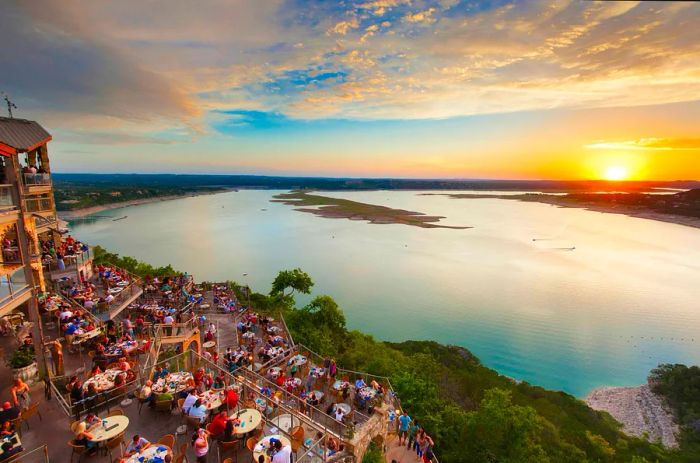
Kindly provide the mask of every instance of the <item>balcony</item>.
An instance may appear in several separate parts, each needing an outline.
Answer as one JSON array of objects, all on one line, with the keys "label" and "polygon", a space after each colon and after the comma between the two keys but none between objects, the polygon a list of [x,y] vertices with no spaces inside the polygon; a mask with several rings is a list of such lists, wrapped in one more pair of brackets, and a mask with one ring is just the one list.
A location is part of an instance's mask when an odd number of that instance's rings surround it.
[{"label": "balcony", "polygon": [[23,173],[23,180],[25,187],[50,187],[52,183],[51,180],[51,175],[48,173],[38,173],[34,174],[30,173]]},{"label": "balcony", "polygon": [[27,300],[31,295],[31,289],[26,280],[24,267],[20,267],[11,273],[4,275],[0,275],[0,315],[5,314]]},{"label": "balcony", "polygon": [[51,280],[58,280],[65,277],[79,277],[81,270],[83,273],[83,277],[87,279],[93,274],[91,269],[93,256],[92,250],[88,248],[88,250],[70,255],[63,256],[63,265],[60,265],[57,260],[52,260],[48,262],[44,263],[44,269],[49,273]]}]

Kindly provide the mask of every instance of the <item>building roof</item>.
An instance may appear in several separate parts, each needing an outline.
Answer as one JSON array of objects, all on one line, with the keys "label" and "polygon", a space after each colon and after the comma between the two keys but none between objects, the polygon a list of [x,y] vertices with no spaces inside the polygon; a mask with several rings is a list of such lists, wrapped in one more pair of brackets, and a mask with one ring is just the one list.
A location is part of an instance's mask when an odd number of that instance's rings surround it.
[{"label": "building roof", "polygon": [[[30,151],[52,139],[51,135],[37,122],[23,119],[0,117],[0,151],[6,152],[14,150],[14,153]],[[7,150],[8,147],[13,150]]]}]

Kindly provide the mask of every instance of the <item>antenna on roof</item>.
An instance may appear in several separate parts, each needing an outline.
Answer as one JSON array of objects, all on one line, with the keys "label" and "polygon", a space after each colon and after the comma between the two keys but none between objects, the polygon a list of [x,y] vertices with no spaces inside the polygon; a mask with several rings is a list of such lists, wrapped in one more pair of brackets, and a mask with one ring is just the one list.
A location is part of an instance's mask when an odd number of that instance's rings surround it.
[{"label": "antenna on roof", "polygon": [[12,108],[17,109],[17,106],[10,100],[8,95],[4,92],[1,92],[7,105],[8,115],[9,113],[9,118],[13,118],[12,112]]}]

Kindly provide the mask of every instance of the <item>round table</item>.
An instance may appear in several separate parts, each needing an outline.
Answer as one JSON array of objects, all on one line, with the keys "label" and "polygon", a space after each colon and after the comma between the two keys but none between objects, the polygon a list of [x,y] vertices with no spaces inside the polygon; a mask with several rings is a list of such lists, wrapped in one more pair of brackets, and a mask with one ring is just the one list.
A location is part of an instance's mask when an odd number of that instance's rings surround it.
[{"label": "round table", "polygon": [[323,367],[312,366],[309,370],[309,374],[315,378],[319,378],[323,377],[325,373],[325,369]]},{"label": "round table", "polygon": [[344,415],[348,415],[351,411],[351,406],[346,403],[341,403],[337,403],[333,408],[333,410],[334,412],[336,408],[338,408],[343,411]]},{"label": "round table", "polygon": [[129,424],[129,417],[122,415],[108,417],[103,419],[103,423],[107,422],[105,426],[101,424],[91,431],[94,438],[90,440],[97,443],[106,441],[116,436],[125,431]]},{"label": "round table", "polygon": [[290,441],[285,436],[277,435],[271,435],[263,438],[255,445],[253,453],[254,461],[258,461],[260,455],[264,456],[266,462],[269,462],[271,460],[265,451],[270,447],[270,439],[274,438],[282,442],[282,447],[291,445]]},{"label": "round table", "polygon": [[289,359],[288,364],[289,365],[295,365],[299,366],[303,365],[307,362],[307,358],[303,355],[297,354]]},{"label": "round table", "polygon": [[215,341],[208,341],[202,344],[202,346],[203,348],[208,349],[215,347],[216,344]]},{"label": "round table", "polygon": [[340,380],[336,380],[333,385],[332,388],[338,391],[346,387],[349,387],[349,382]]},{"label": "round table", "polygon": [[284,414],[274,417],[268,422],[288,434],[289,434],[292,428],[300,425],[300,420],[292,415],[290,414]]},{"label": "round table", "polygon": [[212,391],[210,390],[203,393],[200,397],[203,403],[209,411],[213,409],[219,408],[222,404],[222,399],[220,391]]},{"label": "round table", "polygon": [[279,367],[271,367],[268,371],[269,378],[276,379],[278,378],[280,373],[281,373],[281,368]]},{"label": "round table", "polygon": [[252,431],[256,429],[260,424],[262,420],[262,414],[256,409],[248,409],[243,409],[238,412],[231,414],[229,418],[237,418],[241,421],[241,425],[234,427],[234,433],[239,434],[244,434]]},{"label": "round table", "polygon": [[[127,463],[148,463],[150,459],[157,456],[164,459],[166,455],[172,455],[172,450],[167,446],[160,444],[153,444],[141,452],[133,455],[126,460]],[[143,460],[139,459],[143,456]]]},{"label": "round table", "polygon": [[357,391],[357,394],[364,400],[368,400],[372,399],[376,396],[377,392],[372,388],[367,386],[362,388]]},{"label": "round table", "polygon": [[89,384],[94,383],[97,391],[101,392],[112,389],[114,387],[114,383],[116,376],[125,372],[119,369],[108,369],[101,373],[96,375],[86,380],[83,385],[83,390],[86,391],[88,390]]}]

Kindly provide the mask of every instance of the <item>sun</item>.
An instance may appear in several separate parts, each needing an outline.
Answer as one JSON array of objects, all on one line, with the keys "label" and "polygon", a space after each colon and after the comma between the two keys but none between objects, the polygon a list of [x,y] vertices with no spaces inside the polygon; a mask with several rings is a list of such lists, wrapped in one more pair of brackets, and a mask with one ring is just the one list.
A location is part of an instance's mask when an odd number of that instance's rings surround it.
[{"label": "sun", "polygon": [[605,180],[614,181],[620,181],[625,180],[629,178],[629,172],[627,168],[623,166],[610,166],[606,168],[603,176]]}]

